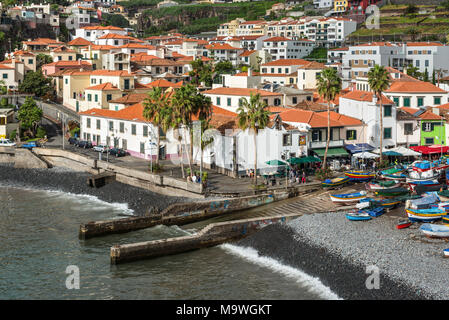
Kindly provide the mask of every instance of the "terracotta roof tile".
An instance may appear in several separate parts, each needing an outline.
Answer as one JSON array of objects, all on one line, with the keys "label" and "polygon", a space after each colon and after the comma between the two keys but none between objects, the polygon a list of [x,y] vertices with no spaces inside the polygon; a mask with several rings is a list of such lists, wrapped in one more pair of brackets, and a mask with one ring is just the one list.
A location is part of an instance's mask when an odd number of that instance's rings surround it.
[{"label": "terracotta roof tile", "polygon": [[260,93],[261,97],[268,96],[282,96],[282,94],[259,89],[237,88],[232,88],[220,87],[222,88],[217,88],[209,90],[203,92],[203,94],[222,95],[229,95],[246,96],[250,96],[252,92],[254,94]]}]

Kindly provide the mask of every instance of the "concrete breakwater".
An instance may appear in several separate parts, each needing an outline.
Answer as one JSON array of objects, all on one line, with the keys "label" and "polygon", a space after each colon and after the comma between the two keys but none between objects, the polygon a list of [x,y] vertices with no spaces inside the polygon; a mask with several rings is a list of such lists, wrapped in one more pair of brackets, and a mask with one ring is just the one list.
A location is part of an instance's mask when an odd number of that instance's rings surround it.
[{"label": "concrete breakwater", "polygon": [[182,225],[234,212],[261,206],[296,196],[300,194],[306,194],[321,189],[320,183],[310,183],[310,184],[299,186],[285,190],[274,190],[264,194],[259,195],[234,198],[217,199],[204,201],[180,203],[174,203],[162,211],[157,213],[150,214],[144,217],[133,217],[104,221],[93,221],[80,225],[79,234],[79,239],[88,239],[94,237],[118,233],[123,233],[151,227],[159,224],[170,225]]},{"label": "concrete breakwater", "polygon": [[182,203],[175,203],[169,206],[161,212],[142,217],[131,217],[127,218],[103,221],[95,221],[80,225],[79,234],[79,239],[84,239],[111,234],[128,232],[151,227],[159,224],[170,225],[181,225],[213,217],[219,215],[263,205],[288,198],[288,193],[279,193],[274,195],[272,194],[235,198]]},{"label": "concrete breakwater", "polygon": [[137,260],[153,258],[161,256],[175,254],[217,245],[229,241],[240,239],[254,233],[261,228],[275,222],[284,222],[299,215],[286,215],[284,216],[278,216],[267,219],[250,219],[210,224],[194,235],[185,236],[167,239],[121,245],[116,245],[111,247],[110,258],[111,264],[118,264]]}]

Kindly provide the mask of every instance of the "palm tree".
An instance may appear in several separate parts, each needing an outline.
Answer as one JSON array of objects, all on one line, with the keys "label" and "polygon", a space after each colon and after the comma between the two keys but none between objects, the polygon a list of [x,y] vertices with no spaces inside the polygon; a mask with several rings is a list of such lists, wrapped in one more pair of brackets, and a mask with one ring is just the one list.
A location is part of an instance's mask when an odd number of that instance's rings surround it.
[{"label": "palm tree", "polygon": [[249,129],[253,131],[254,145],[254,151],[255,149],[254,158],[255,158],[254,167],[255,186],[257,186],[257,139],[258,131],[264,129],[268,125],[270,112],[268,111],[266,103],[261,101],[259,93],[254,95],[251,92],[249,103],[246,98],[241,100],[241,104],[237,110],[238,116],[238,123],[239,127],[243,130]]},{"label": "palm tree", "polygon": [[342,87],[342,83],[341,79],[338,75],[336,69],[331,68],[327,68],[317,77],[317,89],[320,96],[328,103],[327,114],[327,139],[322,168],[326,168],[327,154],[330,142],[330,104],[336,97],[340,92]]},{"label": "palm tree", "polygon": [[380,163],[382,163],[382,159],[383,135],[383,117],[382,96],[382,92],[386,90],[390,85],[390,79],[389,74],[387,70],[384,66],[376,65],[368,72],[368,83],[371,89],[376,96],[379,103],[380,109]]},{"label": "palm tree", "polygon": [[159,164],[160,140],[160,131],[161,125],[163,121],[163,113],[169,104],[167,96],[160,87],[153,87],[153,89],[148,93],[148,97],[143,102],[144,107],[143,114],[144,118],[151,122],[156,127],[157,131],[157,149],[156,166],[160,165]]}]

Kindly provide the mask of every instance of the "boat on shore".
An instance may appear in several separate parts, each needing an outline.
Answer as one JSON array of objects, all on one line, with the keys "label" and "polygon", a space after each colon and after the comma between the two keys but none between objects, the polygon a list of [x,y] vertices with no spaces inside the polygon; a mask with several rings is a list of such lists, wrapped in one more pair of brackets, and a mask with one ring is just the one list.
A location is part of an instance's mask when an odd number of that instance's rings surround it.
[{"label": "boat on shore", "polygon": [[365,191],[361,191],[356,193],[342,194],[338,194],[330,195],[331,200],[336,203],[351,203],[360,201],[362,199],[366,198],[366,193]]},{"label": "boat on shore", "polygon": [[343,185],[349,182],[349,177],[345,176],[346,177],[340,177],[332,179],[326,179],[326,180],[322,182],[322,187],[327,188],[335,187]]},{"label": "boat on shore", "polygon": [[408,209],[424,209],[428,208],[439,201],[439,199],[435,194],[431,193],[432,194],[427,194],[417,199],[414,199],[406,200],[405,204],[405,208]]},{"label": "boat on shore", "polygon": [[420,229],[425,235],[426,236],[430,238],[449,238],[449,226],[436,224],[424,223],[420,228]]},{"label": "boat on shore", "polygon": [[443,210],[436,208],[431,208],[429,209],[407,209],[405,210],[410,221],[417,222],[429,222],[436,221],[442,219],[442,216],[444,216],[446,212]]},{"label": "boat on shore", "polygon": [[397,188],[386,189],[376,190],[374,194],[386,197],[393,197],[408,194],[409,192],[410,191],[406,188],[400,187],[395,187]]},{"label": "boat on shore", "polygon": [[436,186],[441,186],[440,182],[437,180],[426,180],[422,181],[416,181],[408,182],[408,186],[409,185],[411,190],[414,191],[416,186],[423,186],[427,187]]},{"label": "boat on shore", "polygon": [[347,213],[346,216],[347,219],[353,221],[362,221],[371,220],[372,218],[368,213],[362,212],[349,212],[351,213]]},{"label": "boat on shore", "polygon": [[401,220],[401,222],[400,220],[396,226],[396,229],[402,229],[407,228],[412,225],[412,222],[409,220]]},{"label": "boat on shore", "polygon": [[404,181],[405,181],[407,176],[403,173],[403,170],[395,168],[392,168],[388,169],[380,171],[380,174],[381,178],[389,180]]},{"label": "boat on shore", "polygon": [[365,182],[373,179],[376,177],[376,173],[372,172],[356,171],[350,171],[344,173],[351,181],[360,182]]},{"label": "boat on shore", "polygon": [[391,198],[389,199],[383,199],[379,200],[375,199],[370,200],[370,204],[373,206],[378,207],[383,207],[384,209],[388,209],[393,208],[401,203],[401,201],[395,198]]},{"label": "boat on shore", "polygon": [[366,188],[369,190],[379,190],[395,188],[400,187],[401,183],[400,182],[396,180],[393,180],[383,181],[374,180],[368,183],[367,182]]},{"label": "boat on shore", "polygon": [[360,210],[360,212],[364,212],[371,216],[372,217],[378,217],[384,214],[385,208],[380,206],[370,209],[366,209]]},{"label": "boat on shore", "polygon": [[449,224],[449,215],[443,215],[442,218],[443,223],[448,224]]}]

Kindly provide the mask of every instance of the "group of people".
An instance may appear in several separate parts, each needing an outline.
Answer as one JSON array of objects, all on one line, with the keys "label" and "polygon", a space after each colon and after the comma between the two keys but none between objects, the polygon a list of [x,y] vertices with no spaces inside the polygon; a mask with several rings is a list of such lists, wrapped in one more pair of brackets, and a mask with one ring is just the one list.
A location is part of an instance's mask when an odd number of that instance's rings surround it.
[{"label": "group of people", "polygon": [[290,171],[289,175],[290,183],[295,183],[293,182],[300,183],[306,183],[307,181],[306,177],[306,173],[304,169],[303,170],[297,169],[299,168],[295,168],[291,170]]}]

